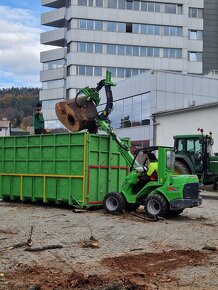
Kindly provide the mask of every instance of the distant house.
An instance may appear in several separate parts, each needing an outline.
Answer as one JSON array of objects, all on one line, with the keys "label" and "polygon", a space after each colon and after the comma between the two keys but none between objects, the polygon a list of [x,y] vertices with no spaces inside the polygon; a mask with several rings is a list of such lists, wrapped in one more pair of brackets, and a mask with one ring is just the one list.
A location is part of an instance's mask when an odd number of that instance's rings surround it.
[{"label": "distant house", "polygon": [[8,120],[2,119],[4,120],[0,120],[0,137],[9,136],[10,136],[11,127],[10,125],[10,121]]}]

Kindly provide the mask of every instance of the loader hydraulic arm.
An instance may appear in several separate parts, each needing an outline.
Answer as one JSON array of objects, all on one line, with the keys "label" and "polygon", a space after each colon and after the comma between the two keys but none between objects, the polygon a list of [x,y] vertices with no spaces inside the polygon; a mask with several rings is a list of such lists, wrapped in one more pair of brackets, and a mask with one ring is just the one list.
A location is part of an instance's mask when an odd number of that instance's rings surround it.
[{"label": "loader hydraulic arm", "polygon": [[135,166],[139,166],[139,165],[134,159],[134,157],[130,151],[128,145],[127,145],[120,140],[120,139],[115,133],[109,123],[108,120],[101,119],[101,117],[98,117],[96,120],[98,126],[102,128],[102,130],[106,132],[108,135],[112,137],[114,141],[118,144],[119,147],[118,147],[121,154],[123,156],[127,163],[130,168],[131,168],[134,161],[135,161]]}]

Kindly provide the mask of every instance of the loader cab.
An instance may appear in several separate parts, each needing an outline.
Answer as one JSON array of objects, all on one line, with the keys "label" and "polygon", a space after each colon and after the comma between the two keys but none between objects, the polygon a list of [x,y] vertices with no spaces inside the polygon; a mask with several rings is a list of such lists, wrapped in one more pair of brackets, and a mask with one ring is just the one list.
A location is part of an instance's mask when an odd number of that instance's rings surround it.
[{"label": "loader cab", "polygon": [[133,170],[135,162],[136,161],[139,163],[142,168],[145,167],[144,171],[148,165],[148,160],[147,156],[148,152],[152,152],[156,155],[158,162],[158,177],[157,182],[163,184],[166,180],[168,177],[173,175],[175,159],[175,151],[173,147],[153,146],[149,147],[146,147],[139,149],[135,152],[135,157],[131,167],[131,170]]}]

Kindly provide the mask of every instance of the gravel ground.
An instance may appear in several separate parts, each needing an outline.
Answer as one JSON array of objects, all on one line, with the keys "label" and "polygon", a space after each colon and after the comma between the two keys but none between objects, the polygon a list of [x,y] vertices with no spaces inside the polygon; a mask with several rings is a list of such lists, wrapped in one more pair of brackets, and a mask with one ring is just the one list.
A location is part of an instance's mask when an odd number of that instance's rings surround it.
[{"label": "gravel ground", "polygon": [[[48,207],[28,204],[0,202],[0,289],[29,289],[29,286],[35,283],[41,285],[41,289],[159,289],[218,289],[217,253],[218,241],[218,214],[217,210],[218,198],[218,192],[202,191],[203,203],[199,208],[186,209],[183,214],[175,218],[153,222],[129,214],[119,215],[110,215],[101,210],[76,213],[67,208]],[[24,251],[27,246],[19,244],[27,242],[29,236],[33,225],[32,242],[31,248],[44,247],[54,245],[60,245],[64,248],[56,249],[46,249],[42,251],[34,252]],[[209,250],[201,250],[206,246],[213,247]],[[137,213],[143,217],[142,210]],[[111,285],[117,281],[118,285]]]}]

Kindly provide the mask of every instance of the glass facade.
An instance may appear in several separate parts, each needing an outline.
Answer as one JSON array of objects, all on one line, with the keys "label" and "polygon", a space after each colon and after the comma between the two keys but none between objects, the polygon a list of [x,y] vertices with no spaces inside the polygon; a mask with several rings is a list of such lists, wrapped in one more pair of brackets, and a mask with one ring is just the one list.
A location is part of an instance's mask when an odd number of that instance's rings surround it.
[{"label": "glass facade", "polygon": [[[121,128],[134,127],[144,125],[150,125],[151,121],[151,93],[149,92],[150,93],[146,93],[114,101],[114,108],[110,116],[110,119],[112,127],[116,129]],[[102,111],[104,109],[105,105],[106,104],[101,104],[103,105],[98,106],[98,112]]]}]

